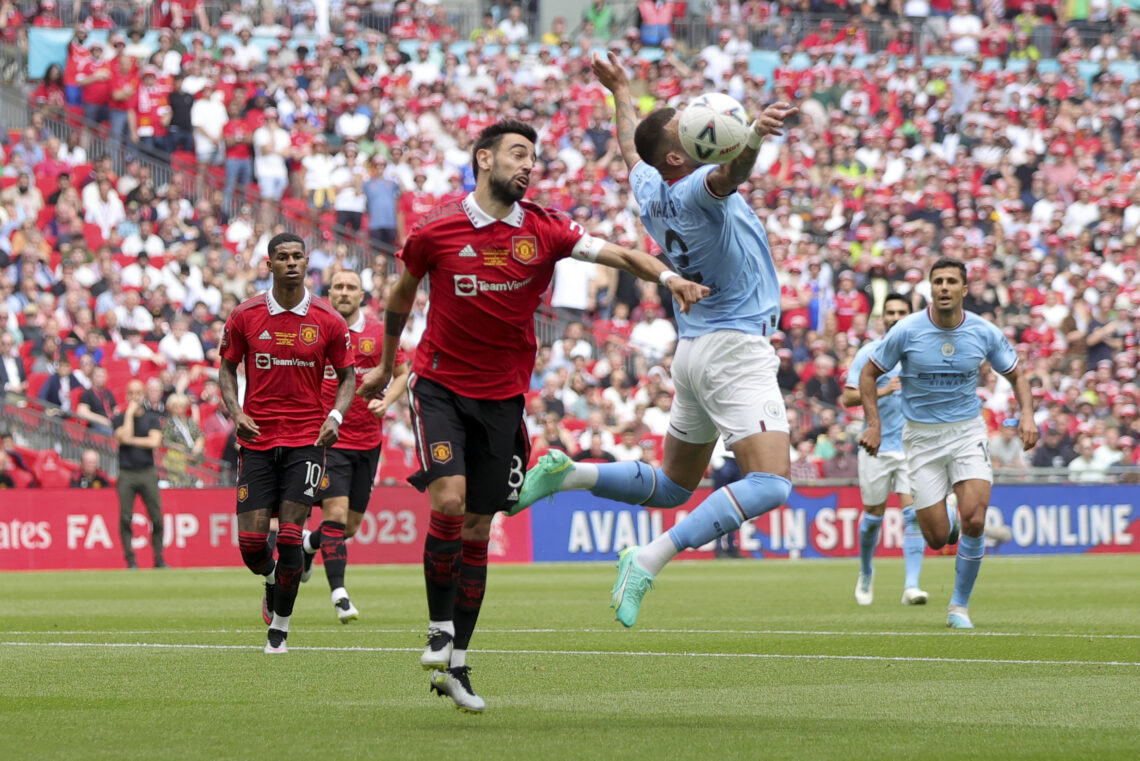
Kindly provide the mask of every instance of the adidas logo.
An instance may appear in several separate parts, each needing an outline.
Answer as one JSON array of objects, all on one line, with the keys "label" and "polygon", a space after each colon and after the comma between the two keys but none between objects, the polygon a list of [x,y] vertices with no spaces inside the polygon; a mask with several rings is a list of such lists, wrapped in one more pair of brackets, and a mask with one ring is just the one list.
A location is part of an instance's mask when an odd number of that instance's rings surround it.
[{"label": "adidas logo", "polygon": [[478,255],[470,244],[464,246],[464,248],[459,251],[458,256],[468,258],[476,257]]},{"label": "adidas logo", "polygon": [[304,495],[310,497],[314,497],[314,491],[312,487],[310,487],[305,490]]},{"label": "adidas logo", "polygon": [[272,340],[272,336],[267,330],[263,330],[259,336],[259,340]]},{"label": "adidas logo", "polygon": [[519,497],[519,492],[517,488],[511,490],[510,494],[508,496],[508,501],[518,501]]}]

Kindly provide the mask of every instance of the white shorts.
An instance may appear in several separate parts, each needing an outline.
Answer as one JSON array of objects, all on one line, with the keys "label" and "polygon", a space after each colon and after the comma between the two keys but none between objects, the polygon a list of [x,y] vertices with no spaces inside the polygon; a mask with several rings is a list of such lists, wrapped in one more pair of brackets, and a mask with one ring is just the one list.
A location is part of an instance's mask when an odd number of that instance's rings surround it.
[{"label": "white shorts", "polygon": [[951,492],[953,485],[966,480],[977,479],[992,483],[992,468],[988,451],[988,432],[984,421],[980,417],[973,420],[940,424],[906,423],[903,435],[904,448],[908,462],[915,509],[923,509],[939,503]]},{"label": "white shorts", "polygon": [[788,432],[789,428],[782,394],[776,378],[779,361],[767,338],[734,331],[720,331],[694,338],[679,340],[672,369],[675,391],[668,432],[684,442],[700,444],[715,441],[720,434],[728,447],[754,434],[766,432]]},{"label": "white shorts", "polygon": [[911,494],[911,486],[907,459],[902,452],[879,452],[877,456],[872,456],[860,448],[858,455],[858,473],[860,493],[864,505],[873,506],[885,504],[890,494]]}]

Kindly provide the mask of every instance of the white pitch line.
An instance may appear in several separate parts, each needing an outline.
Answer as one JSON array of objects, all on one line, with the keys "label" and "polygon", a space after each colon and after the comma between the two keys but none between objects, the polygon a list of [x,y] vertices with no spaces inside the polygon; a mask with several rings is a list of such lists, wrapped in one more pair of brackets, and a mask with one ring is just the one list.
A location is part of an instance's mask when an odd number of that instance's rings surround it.
[{"label": "white pitch line", "polygon": [[[645,634],[699,635],[848,637],[852,636],[873,637],[961,637],[961,633],[943,630],[905,632],[889,631],[773,630],[686,629],[638,628],[637,632]],[[0,631],[0,636],[52,635],[57,636],[99,635],[120,635],[127,636],[173,634],[243,634],[264,632],[264,627],[252,628],[173,630],[24,630]],[[1140,640],[1140,634],[1041,633],[1035,632],[982,632],[975,630],[968,635],[974,637],[1104,640]],[[615,628],[567,628],[479,629],[480,634],[616,634],[623,630]],[[359,626],[341,627],[332,628],[304,628],[306,633],[326,633],[349,632],[373,634],[402,634],[423,635],[422,629],[368,628]]]},{"label": "white pitch line", "polygon": [[[634,651],[566,650],[510,649],[480,649],[479,653],[513,655],[660,657],[699,658],[728,658],[774,660],[825,660],[883,662],[977,664],[1004,665],[1140,667],[1140,662],[1116,661],[1042,660],[1020,659],[982,659],[927,657],[808,654],[731,653]],[[218,645],[171,643],[24,642],[5,640],[0,646],[20,647],[97,648],[121,649],[126,648],[227,650],[262,650],[262,645]],[[421,653],[421,648],[298,646],[290,647],[290,651],[362,653]]]}]

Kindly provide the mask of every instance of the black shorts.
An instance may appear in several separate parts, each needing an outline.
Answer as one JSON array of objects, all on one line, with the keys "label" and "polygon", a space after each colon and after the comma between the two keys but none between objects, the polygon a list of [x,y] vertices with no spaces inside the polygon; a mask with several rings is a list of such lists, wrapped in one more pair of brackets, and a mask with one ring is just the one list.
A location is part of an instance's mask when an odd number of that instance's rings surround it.
[{"label": "black shorts", "polygon": [[349,500],[349,509],[353,512],[365,514],[370,499],[379,461],[379,448],[364,450],[334,448],[326,449],[325,473],[318,495],[317,502],[326,499],[348,496]]},{"label": "black shorts", "polygon": [[243,448],[239,450],[237,481],[237,513],[269,508],[273,514],[277,514],[280,504],[285,501],[312,505],[318,491],[324,472],[326,448],[313,446],[296,447],[277,447],[267,450],[254,450]]},{"label": "black shorts", "polygon": [[517,502],[529,457],[530,442],[523,420],[524,399],[522,395],[504,400],[480,400],[462,396],[435,382],[413,375],[409,382],[408,391],[420,470],[407,480],[422,492],[433,481],[441,477],[466,475],[466,508],[469,513],[488,515],[507,509]]}]

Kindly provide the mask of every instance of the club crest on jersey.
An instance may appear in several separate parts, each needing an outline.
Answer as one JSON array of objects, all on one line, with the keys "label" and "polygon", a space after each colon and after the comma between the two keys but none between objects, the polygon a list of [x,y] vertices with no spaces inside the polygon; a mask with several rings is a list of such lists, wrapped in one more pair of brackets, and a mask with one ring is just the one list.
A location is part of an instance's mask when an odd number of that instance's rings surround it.
[{"label": "club crest on jersey", "polygon": [[523,264],[531,264],[538,258],[537,243],[537,238],[534,236],[512,236],[512,257],[517,261]]},{"label": "club crest on jersey", "polygon": [[370,337],[361,338],[358,348],[361,353],[367,355],[371,355],[375,349],[375,340]]},{"label": "club crest on jersey", "polygon": [[243,502],[247,499],[248,495],[248,485],[240,485],[237,491],[237,498],[239,502]]},{"label": "club crest on jersey", "polygon": [[318,341],[319,333],[318,326],[310,324],[301,324],[299,330],[299,339],[303,344],[310,345],[314,344]]},{"label": "club crest on jersey", "polygon": [[328,489],[330,482],[327,473],[322,476],[320,482],[319,489],[323,491]]},{"label": "club crest on jersey", "polygon": [[945,357],[952,357],[955,353],[956,349],[954,344],[950,342],[944,342],[941,347],[941,354]]},{"label": "club crest on jersey", "polygon": [[451,461],[452,457],[452,450],[450,442],[435,442],[430,447],[431,457],[434,462],[440,464],[445,464]]},{"label": "club crest on jersey", "polygon": [[774,400],[770,400],[765,403],[763,407],[764,414],[768,417],[779,420],[785,416],[783,406]]}]

